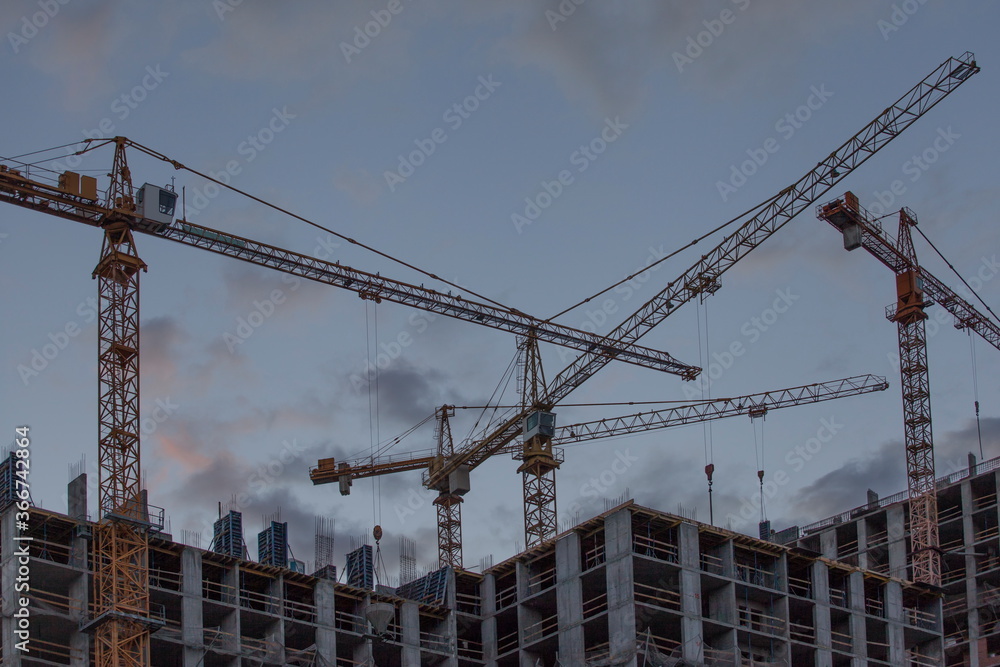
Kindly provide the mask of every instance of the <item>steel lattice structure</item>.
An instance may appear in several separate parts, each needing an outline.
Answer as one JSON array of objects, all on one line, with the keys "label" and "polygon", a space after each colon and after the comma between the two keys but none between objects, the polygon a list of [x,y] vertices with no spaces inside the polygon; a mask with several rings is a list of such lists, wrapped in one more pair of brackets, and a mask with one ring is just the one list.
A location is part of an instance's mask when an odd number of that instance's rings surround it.
[{"label": "steel lattice structure", "polygon": [[[562,446],[740,415],[761,416],[772,410],[886,390],[889,385],[883,377],[864,375],[832,381],[715,400],[558,427],[548,443],[556,468],[563,460]],[[396,472],[423,470],[440,465],[441,457],[410,454],[394,457],[366,458],[338,464],[331,459],[323,461],[309,472],[314,484],[343,483],[344,479],[363,478]],[[439,551],[441,565],[461,564],[461,542],[453,537],[443,536],[439,522]],[[525,458],[525,447],[520,443],[510,443],[499,451],[521,461]],[[526,513],[533,510],[526,501],[536,498],[528,498],[544,480],[536,484],[537,476],[525,474]],[[545,518],[529,514],[525,529],[542,524]],[[439,419],[443,411],[453,415],[451,406],[444,406],[438,410]]]},{"label": "steel lattice structure", "polygon": [[[957,58],[949,58],[856,134],[842,144],[802,177],[766,202],[741,226],[608,334],[609,338],[633,344],[685,303],[702,294],[715,292],[720,286],[719,279],[725,272],[822,196],[966,81],[979,70],[973,54],[967,52]],[[511,415],[499,426],[488,432],[480,434],[459,450],[451,463],[425,478],[424,484],[432,484],[461,464],[475,468],[517,437],[525,415],[524,411]],[[592,353],[585,353],[560,372],[548,386],[542,402],[554,406],[607,364],[607,360]]]},{"label": "steel lattice structure", "polygon": [[148,522],[141,491],[139,400],[139,274],[147,268],[138,256],[131,229],[135,204],[123,143],[117,143],[107,207],[112,211],[103,217],[102,223],[105,233],[101,259],[94,272],[99,284],[99,402],[99,503],[101,518],[93,540],[95,567],[94,585],[96,614],[93,622],[96,662],[99,667],[139,667],[149,664]]},{"label": "steel lattice structure", "polygon": [[[980,70],[971,51],[956,58],[949,58],[799,179],[757,208],[739,228],[668,285],[608,334],[608,338],[633,344],[687,301],[718,291],[722,274],[807,208]],[[351,464],[341,464],[342,477],[347,478],[423,468],[423,485],[434,488],[460,467],[475,468],[493,456],[504,451],[518,438],[530,408],[506,413],[498,426],[473,436],[444,466],[427,467],[416,464],[413,458],[382,459],[354,469],[362,475],[354,475]],[[609,360],[591,352],[580,356],[553,379],[539,399],[541,405],[555,406],[605,365]],[[311,472],[314,483],[332,474],[332,458]],[[965,321],[970,326],[983,325],[971,313]],[[531,493],[532,499],[543,497],[542,493]]]},{"label": "steel lattice structure", "polygon": [[1000,350],[1000,327],[918,264],[910,230],[917,224],[916,216],[905,207],[899,213],[898,239],[894,240],[883,229],[879,221],[860,205],[856,196],[849,192],[844,197],[817,208],[817,217],[828,222],[843,234],[845,248],[851,250],[862,247],[893,271],[896,277],[897,302],[886,308],[886,317],[897,324],[901,379],[910,518],[913,580],[939,585],[941,574],[929,377],[926,344],[926,307],[938,303],[954,316],[956,328],[971,330]]}]

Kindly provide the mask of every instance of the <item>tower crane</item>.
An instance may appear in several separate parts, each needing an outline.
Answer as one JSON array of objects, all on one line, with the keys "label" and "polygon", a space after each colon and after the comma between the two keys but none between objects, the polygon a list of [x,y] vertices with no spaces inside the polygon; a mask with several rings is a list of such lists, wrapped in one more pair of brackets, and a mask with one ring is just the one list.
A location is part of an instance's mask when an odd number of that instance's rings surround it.
[{"label": "tower crane", "polygon": [[[817,202],[823,195],[980,70],[971,51],[949,58],[799,179],[733,223],[748,217],[738,228],[606,335],[609,340],[634,343],[688,301],[719,291],[721,275],[800,213]],[[524,455],[520,468],[523,479],[526,546],[530,547],[556,535],[555,484],[554,474],[558,464],[539,437],[548,437],[533,428],[529,437],[526,424],[547,420],[554,422],[553,408],[609,362],[607,358],[587,350],[547,383],[536,374],[532,401],[524,401],[520,409],[505,413],[497,426],[479,432],[447,457],[434,458],[423,471],[422,484],[429,489],[448,489],[449,478],[457,474],[462,477],[521,437]],[[378,475],[398,471],[390,464],[379,469]],[[529,364],[525,374],[540,368]],[[346,472],[342,490],[351,477]]]},{"label": "tower crane", "polygon": [[[884,377],[865,375],[729,398],[722,398],[663,409],[607,418],[551,428],[546,445],[550,455],[558,464],[563,461],[562,447],[615,437],[742,415],[758,418],[773,410],[881,391],[889,387]],[[444,405],[436,410],[435,453],[431,455],[410,454],[393,457],[367,457],[338,463],[335,459],[322,459],[309,473],[314,484],[340,483],[343,494],[348,494],[352,480],[390,473],[425,469],[454,453],[449,419],[455,415],[455,406]],[[468,475],[460,469],[439,492],[434,502],[438,512],[439,564],[462,568],[461,518],[460,505],[464,494],[469,490]],[[497,451],[519,460],[524,460],[524,447],[518,443],[510,443]]]},{"label": "tower crane", "polygon": [[174,220],[177,193],[147,183],[137,190],[133,185],[125,148],[133,148],[183,169],[181,164],[121,136],[108,140],[88,141],[83,153],[110,144],[115,150],[110,184],[103,202],[98,198],[97,179],[72,172],[61,173],[56,185],[32,177],[29,169],[0,163],[0,201],[100,228],[105,233],[100,260],[92,275],[99,281],[99,521],[93,541],[95,615],[82,626],[94,636],[96,664],[102,667],[138,667],[149,664],[149,633],[163,624],[162,618],[150,614],[148,570],[148,535],[163,528],[163,510],[149,505],[141,486],[139,408],[139,274],[147,270],[136,249],[135,234],[154,235],[355,292],[362,298],[380,302],[384,299],[485,326],[511,332],[692,379],[701,371],[664,353],[634,344],[620,345],[604,337],[538,319],[517,311],[423,288],[190,223]]},{"label": "tower crane", "polygon": [[897,324],[904,423],[908,493],[910,504],[910,534],[913,580],[940,586],[941,562],[938,535],[937,504],[925,322],[925,308],[935,303],[939,304],[955,317],[955,328],[971,330],[1000,350],[1000,327],[918,264],[910,230],[917,225],[917,217],[905,207],[899,211],[898,239],[893,240],[872,215],[862,207],[854,194],[848,191],[845,196],[817,208],[817,217],[828,222],[843,234],[845,250],[854,250],[863,247],[896,275],[897,302],[886,308],[886,318]]}]

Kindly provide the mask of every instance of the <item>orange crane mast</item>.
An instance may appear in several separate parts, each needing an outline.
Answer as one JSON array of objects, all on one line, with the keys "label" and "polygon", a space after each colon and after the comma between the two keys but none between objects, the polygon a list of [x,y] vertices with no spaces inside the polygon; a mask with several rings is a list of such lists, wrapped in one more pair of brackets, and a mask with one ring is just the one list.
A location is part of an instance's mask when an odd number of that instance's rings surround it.
[{"label": "orange crane mast", "polygon": [[908,492],[910,503],[910,536],[912,559],[912,577],[914,581],[941,585],[941,552],[938,537],[937,504],[925,322],[927,318],[925,308],[937,302],[954,316],[957,328],[973,331],[1000,350],[1000,327],[918,264],[910,230],[917,225],[917,217],[905,207],[899,211],[898,239],[894,241],[882,228],[878,220],[862,207],[853,193],[847,192],[844,197],[817,208],[817,217],[828,222],[843,234],[845,249],[852,250],[863,247],[894,272],[896,277],[897,302],[886,309],[886,317],[897,324],[904,423]]}]

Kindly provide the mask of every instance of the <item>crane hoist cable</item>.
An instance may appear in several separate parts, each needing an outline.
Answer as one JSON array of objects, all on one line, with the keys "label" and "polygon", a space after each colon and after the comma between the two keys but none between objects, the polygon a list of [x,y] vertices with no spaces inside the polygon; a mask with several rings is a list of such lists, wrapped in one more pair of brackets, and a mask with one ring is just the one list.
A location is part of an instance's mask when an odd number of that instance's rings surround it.
[{"label": "crane hoist cable", "polygon": [[[520,312],[516,310],[465,287],[459,285],[389,254],[378,250],[353,238],[344,235],[296,213],[242,190],[174,160],[150,148],[131,140],[127,140],[128,145],[154,158],[168,163],[178,170],[184,170],[249,199],[343,240],[430,278],[473,295],[498,307],[513,312]],[[112,141],[105,138],[99,139],[88,139],[83,142],[103,142],[96,146],[84,148],[76,154],[88,151]]]},{"label": "crane hoist cable", "polygon": [[[715,470],[714,461],[714,444],[710,439],[711,432],[706,429],[707,424],[702,423],[703,443],[705,462],[705,472],[707,480],[709,507],[710,524],[714,525],[713,482],[713,475]],[[696,310],[696,316],[699,353],[699,366],[704,368],[702,354],[701,317],[701,310],[705,299],[700,298]],[[702,403],[710,402],[711,398],[710,386],[711,378],[709,377],[700,382]],[[705,357],[708,357],[708,322],[706,313]]]},{"label": "crane hoist cable", "polygon": [[974,404],[978,438],[980,453],[980,461],[984,458],[980,417],[979,387],[978,384],[978,370],[975,349],[975,340],[970,329],[969,329],[968,333],[970,344],[972,372],[974,395]]},{"label": "crane hoist cable", "polygon": [[951,263],[947,260],[934,244],[930,240],[917,224],[912,226],[924,239],[941,259],[961,281],[994,318],[996,323],[1000,324],[1000,319],[990,307],[970,285]]},{"label": "crane hoist cable", "polygon": [[519,353],[516,351],[486,403],[486,405],[492,407],[484,407],[469,431],[465,441],[471,440],[479,425],[488,412],[492,410],[492,414],[489,419],[491,424],[495,417],[497,410],[504,408],[500,404],[492,405],[494,397],[498,397],[498,403],[507,390],[516,370]]},{"label": "crane hoist cable", "polygon": [[[913,224],[913,227],[935,252],[938,256],[959,279],[993,317],[1000,323],[1000,319],[990,307],[957,270],[952,263],[948,261],[937,247],[927,236],[919,226]],[[980,409],[978,379],[978,370],[975,352],[975,342],[969,329],[969,333],[972,365],[972,374],[974,390],[974,404],[980,452],[980,459],[984,458],[980,418]]]},{"label": "crane hoist cable", "polygon": [[[370,456],[373,461],[376,455],[375,443],[380,442],[379,415],[379,374],[380,369],[376,357],[373,364],[371,357],[371,343],[372,339],[371,326],[373,322],[377,356],[378,331],[377,304],[370,305],[366,299],[365,305],[366,339],[366,352],[370,366],[374,373],[373,381],[368,383]],[[372,478],[373,523],[380,524],[381,518],[381,480],[380,475]],[[371,307],[373,314],[368,313]]]},{"label": "crane hoist cable", "polygon": [[731,225],[741,220],[746,216],[768,206],[780,198],[784,192],[780,192],[754,207],[748,209],[734,217],[661,258],[643,267],[642,270],[630,275],[548,318],[544,321],[549,322],[581,306],[648,271],[669,259]]},{"label": "crane hoist cable", "polygon": [[[757,475],[759,483],[760,491],[761,522],[767,521],[764,487],[765,464],[764,437],[764,426],[766,419],[766,414],[762,415],[757,415],[751,411],[750,417],[754,435],[754,443],[755,459],[757,463]],[[759,450],[758,449],[758,441],[756,421],[759,416],[761,422],[760,427]]]}]

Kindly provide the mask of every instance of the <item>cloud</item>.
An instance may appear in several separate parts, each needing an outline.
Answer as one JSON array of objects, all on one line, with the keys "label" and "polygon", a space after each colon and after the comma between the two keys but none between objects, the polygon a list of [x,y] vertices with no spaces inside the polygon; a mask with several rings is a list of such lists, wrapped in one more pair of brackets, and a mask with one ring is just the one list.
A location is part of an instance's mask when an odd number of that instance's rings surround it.
[{"label": "cloud", "polygon": [[217,34],[202,46],[189,49],[181,55],[187,63],[213,74],[249,81],[324,81],[323,90],[337,94],[349,83],[378,72],[397,72],[406,68],[410,61],[404,54],[409,35],[405,28],[406,12],[396,15],[359,54],[353,54],[349,63],[341,43],[353,44],[355,28],[373,20],[371,11],[384,8],[365,3],[330,3],[313,1],[293,4],[283,3],[245,2],[218,16],[210,11],[212,21],[219,20]]},{"label": "cloud", "polygon": [[[569,101],[589,103],[600,115],[630,113],[667,77],[705,96],[726,100],[736,89],[763,96],[786,83],[801,65],[799,58],[790,58],[787,54],[806,50],[817,38],[816,25],[822,25],[830,40],[838,30],[870,21],[874,35],[876,8],[869,3],[854,0],[834,6],[807,4],[792,5],[776,0],[719,0],[707,3],[694,3],[678,0],[579,4],[549,0],[541,5],[511,2],[501,3],[438,2],[438,12],[472,22],[511,26],[499,41],[495,56],[518,65],[535,67],[551,76]],[[678,68],[674,54],[685,56],[689,38],[696,41],[712,24],[718,32],[721,12],[730,11],[734,18],[694,57],[693,62]]]},{"label": "cloud", "polygon": [[[57,97],[70,111],[77,112],[92,107],[98,101],[112,98],[119,85],[112,73],[114,60],[122,44],[121,34],[136,28],[118,10],[118,2],[113,0],[89,3],[86,8],[60,5],[60,11],[47,21],[29,43],[21,47],[34,66],[46,75],[58,81],[63,90]],[[21,7],[27,16],[32,16],[40,9],[36,3],[23,3]],[[6,14],[16,13],[12,6]]]},{"label": "cloud", "polygon": [[[854,458],[794,493],[786,504],[788,519],[779,523],[805,525],[835,515],[867,503],[867,489],[875,490],[883,497],[907,490],[906,476],[905,449],[902,441],[894,440],[884,443],[866,456]],[[975,452],[978,458],[979,446],[978,430],[972,421],[964,429],[935,435],[935,465],[937,478],[952,474],[968,467],[968,452]],[[1000,418],[987,418],[982,423],[984,453],[987,459],[1000,454]]]},{"label": "cloud", "polygon": [[351,387],[352,393],[356,396],[366,396],[371,392],[378,402],[379,414],[387,416],[394,421],[410,425],[421,421],[434,412],[438,406],[448,402],[446,384],[449,379],[443,372],[433,369],[419,368],[402,358],[397,358],[389,367],[378,371],[377,377],[372,371],[368,383],[359,383],[357,375],[343,375],[345,384]]},{"label": "cloud", "polygon": [[184,425],[180,425],[168,434],[161,434],[158,438],[158,454],[176,463],[182,467],[186,474],[196,473],[212,464],[212,459],[205,455],[201,441],[194,436],[191,430]]}]

